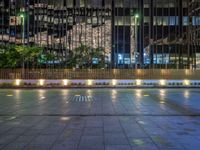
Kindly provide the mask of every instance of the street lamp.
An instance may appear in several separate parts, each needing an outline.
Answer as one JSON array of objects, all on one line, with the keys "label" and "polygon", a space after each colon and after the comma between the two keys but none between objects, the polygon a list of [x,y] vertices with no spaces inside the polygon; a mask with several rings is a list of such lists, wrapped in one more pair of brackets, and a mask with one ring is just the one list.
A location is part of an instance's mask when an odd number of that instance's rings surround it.
[{"label": "street lamp", "polygon": [[139,14],[135,14],[135,18],[139,19],[137,18],[139,18]]},{"label": "street lamp", "polygon": [[24,46],[25,43],[25,28],[24,30],[25,26],[25,18],[24,14],[20,14],[20,16],[22,23],[21,22],[22,28],[22,40]]},{"label": "street lamp", "polygon": [[136,59],[137,54],[136,56],[137,50],[137,27],[138,23],[137,23],[139,18],[139,14],[135,14],[134,18],[135,18],[134,22],[135,20],[135,49],[134,53],[135,63],[135,69],[137,69],[137,57]]},{"label": "street lamp", "polygon": [[[22,38],[23,48],[25,44],[25,16],[22,12],[20,15],[21,20],[22,32]],[[24,61],[24,57],[23,55],[22,69],[22,76],[24,79],[24,75],[25,71],[24,69],[25,67]]]}]

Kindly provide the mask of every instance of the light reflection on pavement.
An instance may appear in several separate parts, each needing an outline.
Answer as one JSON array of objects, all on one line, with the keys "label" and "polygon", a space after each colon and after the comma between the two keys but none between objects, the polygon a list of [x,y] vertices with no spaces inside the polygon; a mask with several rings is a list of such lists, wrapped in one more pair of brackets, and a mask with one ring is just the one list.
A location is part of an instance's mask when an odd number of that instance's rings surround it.
[{"label": "light reflection on pavement", "polygon": [[55,89],[13,90],[4,89],[0,90],[0,149],[25,150],[29,149],[78,150],[156,150],[198,150],[200,146],[200,89],[116,89]]}]

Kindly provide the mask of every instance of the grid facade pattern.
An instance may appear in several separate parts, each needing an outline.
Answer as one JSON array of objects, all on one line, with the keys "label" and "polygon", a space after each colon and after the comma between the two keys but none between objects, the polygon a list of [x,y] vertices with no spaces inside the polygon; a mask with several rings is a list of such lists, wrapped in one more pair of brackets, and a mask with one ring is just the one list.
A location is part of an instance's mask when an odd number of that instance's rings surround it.
[{"label": "grid facade pattern", "polygon": [[190,45],[190,49],[192,52],[194,56],[192,60],[194,65],[195,65],[195,68],[200,68],[200,25],[199,27],[200,19],[195,17],[200,16],[200,0],[190,0],[189,5],[189,10],[190,26],[189,34],[188,38],[189,36]]},{"label": "grid facade pattern", "polygon": [[[198,68],[199,50],[193,48],[194,40],[198,43],[197,37],[199,33],[192,37],[192,33],[199,28],[200,23],[193,21],[199,19],[198,9],[196,12],[190,11],[192,7],[196,6],[196,2],[188,0],[58,0],[0,0],[0,44],[19,44],[44,46],[47,52],[56,54],[62,60],[68,59],[69,53],[82,44],[95,48],[103,48],[105,52],[105,58],[111,64],[109,68],[130,68],[137,69],[141,68],[150,69],[194,69]],[[24,23],[20,16],[21,12],[25,15]],[[60,66],[66,68],[69,66]]]}]

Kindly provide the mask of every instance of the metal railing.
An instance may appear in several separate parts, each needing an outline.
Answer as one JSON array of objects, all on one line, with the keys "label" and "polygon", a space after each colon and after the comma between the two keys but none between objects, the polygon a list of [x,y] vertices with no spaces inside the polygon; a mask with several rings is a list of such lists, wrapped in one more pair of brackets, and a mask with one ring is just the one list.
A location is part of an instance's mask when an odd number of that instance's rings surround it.
[{"label": "metal railing", "polygon": [[145,70],[139,69],[135,70],[131,69],[24,69],[26,70],[20,69],[0,69],[0,79],[167,79],[174,79],[174,80],[178,79],[182,79],[199,80],[200,78],[200,70],[173,70],[159,69]]}]

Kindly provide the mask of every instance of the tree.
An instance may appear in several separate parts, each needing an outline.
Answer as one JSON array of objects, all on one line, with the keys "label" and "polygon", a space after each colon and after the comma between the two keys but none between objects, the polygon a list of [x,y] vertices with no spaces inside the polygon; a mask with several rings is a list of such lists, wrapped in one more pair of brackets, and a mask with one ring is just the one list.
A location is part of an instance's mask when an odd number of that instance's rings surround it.
[{"label": "tree", "polygon": [[[72,68],[74,68],[78,66],[80,68],[104,68],[105,66],[105,60],[104,49],[102,48],[95,48],[97,49],[84,45],[81,44],[80,46],[69,52],[69,58],[67,62],[67,65]],[[96,61],[96,64],[93,62]]]},{"label": "tree", "polygon": [[0,68],[20,68],[18,67],[24,68],[24,65],[29,63],[30,64],[33,66],[36,64],[37,64],[37,60],[43,52],[43,48],[42,47],[32,46],[20,46],[14,45],[2,46],[1,44],[0,49]]},{"label": "tree", "polygon": [[37,64],[37,60],[43,52],[43,48],[42,47],[32,46],[16,46],[15,49],[16,47],[16,52],[19,53],[20,57],[20,62],[22,62],[22,63],[21,67],[24,68],[24,65],[28,63],[32,65],[33,66],[35,66]]},{"label": "tree", "polygon": [[13,68],[17,67],[20,61],[20,54],[16,51],[15,46],[10,45],[8,46],[1,46],[0,51],[0,68]]}]

